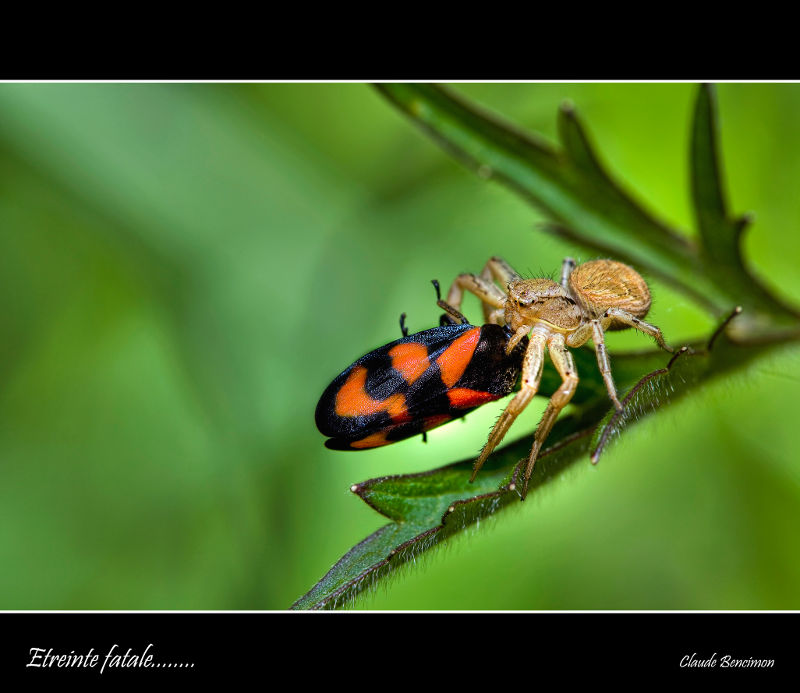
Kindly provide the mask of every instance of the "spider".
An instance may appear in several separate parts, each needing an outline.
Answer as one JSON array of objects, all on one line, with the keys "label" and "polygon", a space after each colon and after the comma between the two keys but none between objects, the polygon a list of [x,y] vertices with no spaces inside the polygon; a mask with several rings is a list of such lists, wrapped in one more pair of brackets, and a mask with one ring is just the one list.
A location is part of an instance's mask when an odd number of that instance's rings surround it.
[{"label": "spider", "polygon": [[[476,462],[470,480],[474,480],[487,458],[504,437],[516,418],[532,400],[539,387],[543,368],[545,347],[563,382],[550,399],[544,414],[534,434],[534,442],[528,458],[522,495],[524,500],[536,459],[560,412],[572,398],[579,380],[573,358],[567,347],[579,347],[593,339],[598,365],[611,400],[618,411],[622,409],[612,375],[604,337],[605,331],[633,328],[653,337],[664,351],[675,353],[666,343],[659,328],[643,320],[651,305],[650,290],[641,275],[628,265],[608,259],[593,260],[577,266],[572,258],[564,258],[560,284],[548,278],[523,279],[504,259],[494,256],[487,262],[480,275],[466,273],[458,275],[449,289],[446,303],[460,312],[464,291],[470,291],[481,300],[485,322],[508,326],[513,332],[505,351],[510,354],[520,341],[529,335],[529,343],[523,359],[521,388],[502,412]],[[494,282],[504,285],[504,292]]]}]

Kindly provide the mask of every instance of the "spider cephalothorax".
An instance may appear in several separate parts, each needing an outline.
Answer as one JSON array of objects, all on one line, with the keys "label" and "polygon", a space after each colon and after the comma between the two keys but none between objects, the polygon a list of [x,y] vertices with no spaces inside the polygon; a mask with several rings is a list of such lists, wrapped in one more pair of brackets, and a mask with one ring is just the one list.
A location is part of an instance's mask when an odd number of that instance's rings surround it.
[{"label": "spider cephalothorax", "polygon": [[[613,260],[595,260],[576,266],[571,257],[563,261],[560,283],[544,278],[524,279],[507,263],[499,257],[492,257],[479,275],[462,273],[455,279],[448,293],[447,304],[460,312],[464,289],[481,299],[485,322],[508,326],[514,333],[507,346],[507,354],[511,352],[524,337],[530,337],[523,361],[521,388],[509,403],[496,423],[474,467],[473,479],[495,447],[499,444],[515,419],[533,398],[539,388],[546,349],[562,380],[562,384],[552,396],[535,434],[526,469],[523,493],[524,498],[536,458],[559,413],[573,397],[578,381],[574,361],[567,347],[580,347],[592,338],[596,350],[598,365],[611,399],[617,409],[623,408],[617,396],[604,341],[604,332],[632,327],[653,337],[661,347],[670,352],[659,328],[644,321],[651,304],[650,292],[643,278],[632,267]],[[500,289],[494,281],[503,285],[505,291]]]}]

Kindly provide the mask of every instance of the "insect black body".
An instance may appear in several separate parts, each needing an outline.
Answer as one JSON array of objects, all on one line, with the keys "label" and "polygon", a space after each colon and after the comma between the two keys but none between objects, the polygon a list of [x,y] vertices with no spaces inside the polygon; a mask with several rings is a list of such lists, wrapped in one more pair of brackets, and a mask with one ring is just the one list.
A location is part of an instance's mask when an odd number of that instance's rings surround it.
[{"label": "insect black body", "polygon": [[480,405],[499,399],[512,391],[518,379],[527,342],[517,344],[510,354],[505,353],[512,333],[507,327],[498,325],[448,324],[408,336],[374,350],[359,359],[334,379],[324,392],[317,406],[315,416],[318,429],[330,439],[324,444],[331,449],[365,449],[389,444],[422,433],[449,421],[462,417]]}]

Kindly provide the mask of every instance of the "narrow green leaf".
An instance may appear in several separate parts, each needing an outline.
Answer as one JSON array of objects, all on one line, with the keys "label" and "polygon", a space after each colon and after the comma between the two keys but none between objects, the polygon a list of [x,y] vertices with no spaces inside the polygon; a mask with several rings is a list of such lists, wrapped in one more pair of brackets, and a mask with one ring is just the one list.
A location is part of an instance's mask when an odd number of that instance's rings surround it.
[{"label": "narrow green leaf", "polygon": [[[635,229],[638,238],[667,254],[692,252],[691,244],[685,237],[677,233],[648,213],[612,179],[609,173],[605,170],[573,105],[568,103],[563,105],[559,111],[557,124],[559,136],[570,164],[581,173],[581,181],[584,186],[592,184],[597,188],[597,198],[590,202],[596,205],[606,204],[608,215],[616,215],[617,224],[621,227],[620,231],[626,241],[625,229]],[[578,234],[590,243],[604,242],[601,238],[597,238],[584,231]],[[590,195],[585,191],[582,196],[589,202]]]},{"label": "narrow green leaf", "polygon": [[701,238],[715,249],[710,254],[648,212],[615,182],[602,165],[572,105],[561,108],[558,124],[563,150],[554,149],[535,136],[492,116],[444,87],[430,84],[379,84],[379,91],[444,148],[482,176],[500,181],[545,212],[552,221],[543,227],[583,247],[611,255],[675,286],[720,318],[738,304],[747,308],[742,325],[762,325],[770,319],[784,326],[795,323],[799,313],[781,304],[747,275],[738,254],[738,240],[745,220],[728,221],[720,184],[720,167],[716,153],[714,116],[709,89],[701,90],[693,133],[693,189],[701,225]]},{"label": "narrow green leaf", "polygon": [[600,245],[619,258],[662,278],[719,314],[727,312],[733,303],[724,290],[705,281],[700,270],[699,254],[690,242],[641,208],[604,172],[572,108],[562,109],[560,130],[567,143],[567,151],[558,151],[542,144],[537,136],[524,132],[479,109],[444,87],[428,84],[381,84],[377,89],[438,143],[484,177],[498,180],[547,213],[562,228],[569,229],[573,238],[580,239],[582,246],[594,249]]},{"label": "narrow green leaf", "polygon": [[607,175],[591,146],[587,135],[578,118],[574,104],[570,102],[564,102],[559,110],[557,123],[559,138],[571,163],[580,168],[584,173],[593,178],[598,185],[606,186],[608,182]]},{"label": "narrow green leaf", "polygon": [[729,259],[736,263],[740,261],[738,245],[731,242],[737,230],[729,219],[722,186],[720,157],[718,151],[716,100],[715,91],[711,85],[701,85],[696,99],[691,142],[691,185],[693,202],[699,230],[706,250],[720,249],[729,255]]},{"label": "narrow green leaf", "polygon": [[736,218],[732,217],[729,211],[724,190],[718,128],[716,93],[713,85],[706,84],[700,86],[695,104],[694,117],[692,126],[690,167],[692,199],[696,221],[702,244],[703,263],[707,272],[717,284],[742,287],[738,303],[744,307],[746,316],[754,315],[756,311],[790,319],[798,317],[798,313],[783,305],[762,286],[747,269],[741,254],[741,237],[751,220],[747,215]]}]

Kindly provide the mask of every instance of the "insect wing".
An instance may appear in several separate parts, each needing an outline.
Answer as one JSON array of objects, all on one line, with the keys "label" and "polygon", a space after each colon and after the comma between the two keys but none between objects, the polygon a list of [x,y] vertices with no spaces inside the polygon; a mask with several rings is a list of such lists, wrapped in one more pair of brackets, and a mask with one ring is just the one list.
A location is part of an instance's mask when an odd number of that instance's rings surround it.
[{"label": "insect wing", "polygon": [[464,415],[481,404],[500,398],[512,390],[519,374],[524,348],[523,343],[508,357],[504,351],[510,336],[505,328],[495,325],[476,326],[466,324],[442,326],[408,336],[373,351],[358,360],[336,378],[323,393],[316,410],[316,423],[322,433],[330,437],[325,446],[334,449],[362,449],[386,445],[423,432]]},{"label": "insect wing", "polygon": [[406,397],[413,386],[415,391],[426,390],[443,390],[436,371],[431,368],[431,357],[444,351],[460,336],[475,328],[470,325],[447,325],[411,335],[374,350],[359,359],[337,377],[325,390],[316,409],[317,428],[325,435],[336,438],[352,438],[407,422],[411,418]]}]

